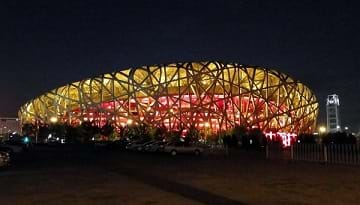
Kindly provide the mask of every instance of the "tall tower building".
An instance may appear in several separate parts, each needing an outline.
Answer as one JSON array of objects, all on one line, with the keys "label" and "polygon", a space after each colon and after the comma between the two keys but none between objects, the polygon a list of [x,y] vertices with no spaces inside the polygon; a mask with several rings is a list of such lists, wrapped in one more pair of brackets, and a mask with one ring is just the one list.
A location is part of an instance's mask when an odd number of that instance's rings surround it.
[{"label": "tall tower building", "polygon": [[339,110],[340,102],[339,104],[339,99],[338,95],[334,94],[332,95],[328,95],[326,104],[327,120],[327,128],[328,132],[337,132],[341,131],[340,121]]}]

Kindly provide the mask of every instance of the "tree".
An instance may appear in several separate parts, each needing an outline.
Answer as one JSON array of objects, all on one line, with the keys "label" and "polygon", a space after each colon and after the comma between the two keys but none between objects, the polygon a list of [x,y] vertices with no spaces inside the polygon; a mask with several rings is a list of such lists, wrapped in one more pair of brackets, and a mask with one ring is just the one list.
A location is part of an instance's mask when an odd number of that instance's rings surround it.
[{"label": "tree", "polygon": [[161,141],[165,139],[167,131],[166,127],[164,125],[157,127],[153,127],[149,129],[149,136],[153,139],[159,141]]},{"label": "tree", "polygon": [[52,124],[49,126],[49,130],[53,136],[54,137],[58,137],[62,138],[66,136],[67,132],[66,134],[67,128],[66,130],[66,125],[62,123],[54,123],[56,124]]},{"label": "tree", "polygon": [[186,142],[184,143],[188,145],[192,143],[197,143],[199,141],[200,137],[200,133],[199,131],[193,123],[188,130],[188,132],[186,133],[184,141]]},{"label": "tree", "polygon": [[38,135],[38,142],[44,142],[45,138],[46,140],[47,138],[51,132],[50,133],[49,125],[45,124],[43,124],[39,126]]},{"label": "tree", "polygon": [[316,143],[315,136],[312,134],[306,134],[302,133],[304,134],[299,134],[299,136],[297,138],[298,141],[300,141],[300,143],[309,143],[313,144]]},{"label": "tree", "polygon": [[[250,129],[248,133],[249,143],[250,146],[257,148],[264,147],[267,143],[266,137],[265,136],[261,130],[257,128],[253,129]],[[250,141],[251,139],[251,143]]]},{"label": "tree", "polygon": [[92,123],[87,121],[84,122],[80,124],[82,125],[75,126],[67,125],[65,126],[66,130],[67,141],[70,143],[82,143],[89,142],[96,134],[100,133],[100,131],[99,127],[98,127]]},{"label": "tree", "polygon": [[181,136],[182,130],[171,130],[168,132],[166,132],[166,141],[168,141],[174,143],[178,143],[182,141],[181,139],[183,138]]},{"label": "tree", "polygon": [[329,133],[324,136],[322,142],[325,144],[331,144],[329,143],[338,144],[354,144],[356,143],[356,139],[354,135],[345,133],[346,132],[338,132],[334,133]]},{"label": "tree", "polygon": [[146,123],[142,123],[138,125],[136,130],[136,134],[140,140],[145,141],[149,141],[151,140],[149,132],[149,127]]},{"label": "tree", "polygon": [[232,129],[231,133],[232,132],[231,136],[235,137],[237,142],[241,142],[242,143],[243,141],[243,137],[244,139],[247,135],[248,130],[247,129],[245,126],[238,125],[234,125],[236,126]]},{"label": "tree", "polygon": [[[110,124],[108,122],[102,126],[100,130],[100,132],[103,136],[108,137],[113,133],[114,129],[114,127]],[[93,129],[95,128],[91,128],[89,129]]]},{"label": "tree", "polygon": [[36,132],[36,126],[34,124],[30,123],[25,123],[22,127],[22,132],[24,135],[31,136],[35,136]]},{"label": "tree", "polygon": [[207,143],[212,144],[217,144],[221,143],[221,139],[222,140],[219,135],[220,134],[213,133],[212,134],[207,136]]},{"label": "tree", "polygon": [[138,125],[127,126],[122,129],[120,135],[122,138],[125,137],[133,140],[146,141],[150,141],[151,139],[149,130],[150,130],[149,126],[145,123],[142,123]]}]

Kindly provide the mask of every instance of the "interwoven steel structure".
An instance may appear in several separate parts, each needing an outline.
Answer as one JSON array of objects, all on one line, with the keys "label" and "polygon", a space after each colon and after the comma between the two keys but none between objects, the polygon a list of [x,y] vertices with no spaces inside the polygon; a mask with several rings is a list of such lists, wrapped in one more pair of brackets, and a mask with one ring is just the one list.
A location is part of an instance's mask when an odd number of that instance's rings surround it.
[{"label": "interwoven steel structure", "polygon": [[270,130],[299,133],[313,131],[318,113],[318,104],[315,96],[308,87],[284,74],[276,71],[259,67],[247,66],[235,63],[207,62],[188,62],[163,65],[145,66],[102,75],[69,84],[50,91],[28,102],[20,108],[19,117],[23,123],[39,121],[47,123],[53,118],[72,124],[78,124],[84,121],[91,121],[101,126],[108,121],[120,127],[128,124],[144,122],[152,126],[163,125],[170,129],[177,129],[195,124],[199,129],[206,129],[215,132],[221,130],[226,130],[237,124],[249,127],[256,127],[265,131]]}]

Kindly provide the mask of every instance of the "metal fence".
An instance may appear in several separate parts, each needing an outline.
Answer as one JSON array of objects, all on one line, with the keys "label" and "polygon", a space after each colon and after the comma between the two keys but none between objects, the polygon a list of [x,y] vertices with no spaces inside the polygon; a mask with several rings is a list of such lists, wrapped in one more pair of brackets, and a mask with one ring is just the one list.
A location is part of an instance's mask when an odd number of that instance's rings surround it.
[{"label": "metal fence", "polygon": [[324,153],[325,146],[317,144],[296,144],[291,146],[291,159],[294,160],[309,161],[320,162],[324,162],[326,154],[327,153]]},{"label": "metal fence", "polygon": [[292,160],[297,161],[305,161],[316,162],[337,164],[341,164],[360,165],[360,145],[352,144],[333,144],[329,145],[313,144],[296,144],[287,149],[280,149],[273,146],[268,146],[266,150],[266,157],[270,159],[276,159],[276,158]]}]

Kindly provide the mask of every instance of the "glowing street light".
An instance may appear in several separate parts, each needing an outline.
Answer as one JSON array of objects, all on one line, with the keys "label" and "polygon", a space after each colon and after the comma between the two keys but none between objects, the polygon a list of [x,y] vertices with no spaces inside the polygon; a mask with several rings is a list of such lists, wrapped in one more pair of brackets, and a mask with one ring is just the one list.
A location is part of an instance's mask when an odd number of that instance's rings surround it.
[{"label": "glowing street light", "polygon": [[128,119],[127,122],[128,125],[130,125],[134,122],[133,121],[132,119]]},{"label": "glowing street light", "polygon": [[58,118],[54,116],[50,118],[50,122],[53,123],[57,123],[58,122]]},{"label": "glowing street light", "polygon": [[322,134],[326,132],[326,128],[324,126],[320,126],[322,127],[319,127],[319,132]]}]

